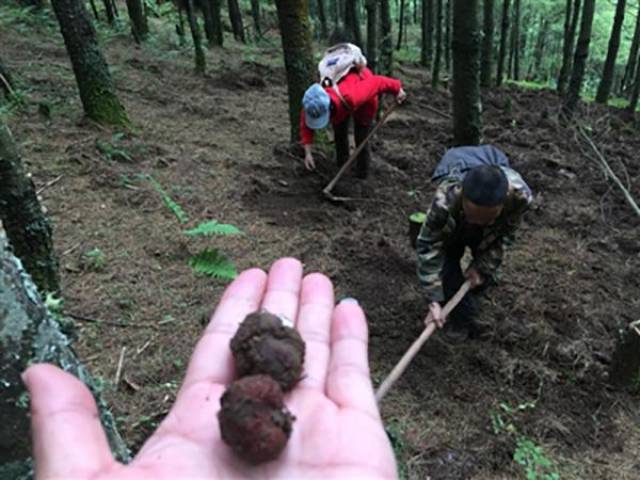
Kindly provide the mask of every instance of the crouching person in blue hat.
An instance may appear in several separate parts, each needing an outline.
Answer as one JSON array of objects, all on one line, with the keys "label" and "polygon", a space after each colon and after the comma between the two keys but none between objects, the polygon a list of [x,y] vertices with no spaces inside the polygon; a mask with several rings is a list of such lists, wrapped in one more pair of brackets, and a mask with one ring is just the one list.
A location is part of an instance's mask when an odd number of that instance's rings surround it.
[{"label": "crouching person in blue hat", "polygon": [[[336,161],[339,168],[347,161],[349,155],[348,134],[348,121],[351,116],[354,120],[354,134],[357,146],[361,143],[369,132],[378,108],[378,96],[385,93],[392,94],[400,104],[405,99],[406,95],[399,80],[384,76],[374,75],[367,67],[353,69],[336,84],[324,87],[317,83],[308,88],[303,97],[303,109],[300,122],[301,141],[305,151],[304,166],[309,170],[316,169],[311,147],[314,137],[314,131],[327,127],[331,122],[335,136]],[[366,145],[359,154],[356,164],[356,177],[366,178],[370,161],[370,149]]]},{"label": "crouching person in blue hat", "polygon": [[[436,168],[431,180],[438,182],[436,193],[417,238],[418,274],[420,282],[425,288],[430,304],[429,308],[433,319],[439,327],[445,326],[446,335],[453,340],[463,340],[477,332],[477,325],[473,322],[478,311],[473,294],[496,282],[498,269],[501,265],[505,248],[512,244],[524,213],[532,203],[532,192],[520,175],[510,167],[505,153],[490,145],[457,147],[448,150]],[[471,281],[472,292],[466,295],[452,312],[445,324],[442,307],[457,291],[467,278]],[[467,270],[462,272],[461,261],[466,247],[470,248],[473,259]]]}]

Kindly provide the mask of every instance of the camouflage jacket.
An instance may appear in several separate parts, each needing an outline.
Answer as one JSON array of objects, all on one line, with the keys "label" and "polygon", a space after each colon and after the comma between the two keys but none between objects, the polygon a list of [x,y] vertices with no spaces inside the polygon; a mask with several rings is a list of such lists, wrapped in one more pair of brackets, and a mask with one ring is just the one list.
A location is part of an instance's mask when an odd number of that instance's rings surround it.
[{"label": "camouflage jacket", "polygon": [[[460,227],[464,221],[464,212],[462,206],[462,194],[461,179],[446,178],[439,185],[420,231],[417,241],[418,265],[418,276],[421,284],[426,287],[430,301],[442,302],[444,298],[441,275],[447,246],[454,241],[461,241],[455,236],[460,234]],[[511,244],[524,212],[528,209],[532,200],[531,191],[520,175],[510,168],[502,167],[509,181],[509,189],[502,213],[493,224],[481,229],[481,238],[474,252],[472,266],[488,281],[495,282],[498,269],[502,261],[504,249]]]}]

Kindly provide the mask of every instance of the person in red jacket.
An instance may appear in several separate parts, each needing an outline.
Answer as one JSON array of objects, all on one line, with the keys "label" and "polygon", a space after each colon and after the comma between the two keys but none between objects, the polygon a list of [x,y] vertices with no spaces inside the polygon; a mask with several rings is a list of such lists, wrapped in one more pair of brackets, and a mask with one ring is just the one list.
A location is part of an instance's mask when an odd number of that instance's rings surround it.
[{"label": "person in red jacket", "polygon": [[[352,116],[354,120],[354,134],[357,146],[361,143],[369,132],[378,107],[378,96],[384,93],[393,94],[399,104],[407,97],[400,80],[384,76],[374,75],[367,67],[360,70],[353,69],[335,86],[324,87],[319,84],[312,85],[305,93],[303,100],[303,110],[300,121],[301,140],[305,151],[304,165],[309,170],[315,169],[315,163],[311,149],[315,130],[325,128],[330,122],[334,128],[336,151],[336,160],[339,168],[348,160],[349,153],[348,136],[348,120]],[[367,144],[362,150],[358,157],[356,165],[356,177],[366,178],[370,159],[370,151]]]}]

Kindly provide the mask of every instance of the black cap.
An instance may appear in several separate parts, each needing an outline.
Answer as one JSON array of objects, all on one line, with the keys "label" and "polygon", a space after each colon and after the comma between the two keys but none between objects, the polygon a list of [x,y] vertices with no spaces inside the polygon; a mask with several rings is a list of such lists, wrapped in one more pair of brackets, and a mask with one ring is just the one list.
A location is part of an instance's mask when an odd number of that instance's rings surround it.
[{"label": "black cap", "polygon": [[501,168],[494,166],[484,165],[472,169],[468,171],[463,180],[462,187],[464,197],[475,204],[481,206],[494,206],[501,205],[505,200],[507,195],[509,184],[507,177]]}]

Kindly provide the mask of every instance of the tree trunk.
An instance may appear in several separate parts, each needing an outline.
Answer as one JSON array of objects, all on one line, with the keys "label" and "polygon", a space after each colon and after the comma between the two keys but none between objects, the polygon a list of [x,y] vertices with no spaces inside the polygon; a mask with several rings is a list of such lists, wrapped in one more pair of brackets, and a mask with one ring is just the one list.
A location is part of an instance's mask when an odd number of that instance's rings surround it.
[{"label": "tree trunk", "polygon": [[421,47],[421,64],[427,68],[431,66],[433,54],[433,0],[422,0],[422,9],[421,32],[422,36]]},{"label": "tree trunk", "polygon": [[246,43],[245,39],[243,22],[238,0],[228,0],[228,4],[229,16],[231,24],[234,37],[237,41],[241,41],[242,43]]},{"label": "tree trunk", "polygon": [[106,432],[109,444],[116,459],[125,462],[130,460],[128,449],[116,429],[114,419],[85,367],[81,364],[70,346],[70,341],[60,330],[59,324],[48,312],[35,286],[23,269],[22,263],[12,254],[0,222],[0,286],[0,340],[0,384],[2,388],[2,401],[0,405],[0,479],[32,478],[30,454],[31,442],[27,396],[26,390],[20,376],[29,364],[36,362],[53,363],[79,378],[89,387],[97,401],[100,419]]},{"label": "tree trunk", "polygon": [[392,74],[393,53],[392,36],[392,27],[389,0],[380,0],[381,28],[381,45],[380,66],[381,74],[389,76]]},{"label": "tree trunk", "polygon": [[539,21],[541,22],[535,49],[534,51],[531,74],[529,76],[534,79],[539,79],[544,76],[541,71],[543,57],[544,57],[545,48],[549,26],[549,19],[544,17]]},{"label": "tree trunk", "polygon": [[614,70],[620,43],[620,39],[626,4],[626,0],[618,0],[612,29],[609,41],[607,54],[604,66],[602,77],[596,95],[595,101],[602,104],[606,104],[608,100],[613,82]]},{"label": "tree trunk", "polygon": [[452,49],[453,53],[453,129],[455,145],[475,145],[479,143],[481,130],[479,73],[480,67],[480,34],[478,18],[478,0],[454,0]]},{"label": "tree trunk", "polygon": [[626,90],[628,86],[633,86],[634,75],[636,64],[636,59],[638,58],[638,54],[640,43],[640,0],[639,1],[638,10],[636,18],[635,28],[628,59],[621,85],[620,92],[622,93]]},{"label": "tree trunk", "polygon": [[[564,96],[566,92],[567,83],[572,65],[572,57],[574,49],[575,36],[577,29],[578,21],[580,13],[580,6],[581,0],[567,0],[565,16],[564,42],[563,47],[563,57],[557,85],[557,91],[559,95]],[[573,1],[573,11],[570,9]]]},{"label": "tree trunk", "polygon": [[444,53],[445,59],[445,65],[448,75],[451,71],[451,23],[452,17],[451,13],[452,7],[452,0],[446,0],[445,27]]},{"label": "tree trunk", "polygon": [[366,55],[369,67],[373,72],[377,72],[377,40],[378,10],[379,0],[366,0],[367,22],[367,42]]},{"label": "tree trunk", "polygon": [[498,64],[496,80],[496,86],[500,86],[502,83],[504,75],[504,68],[507,46],[507,40],[509,36],[509,20],[510,0],[503,0],[503,4],[501,26],[501,34],[498,60]]},{"label": "tree trunk", "polygon": [[432,73],[432,87],[437,88],[439,84],[442,52],[442,34],[443,12],[443,0],[435,0],[436,4],[435,41],[435,55]]},{"label": "tree trunk", "polygon": [[[320,24],[321,31],[320,34],[322,39],[327,39],[329,35],[328,33],[328,29],[325,0],[318,0],[318,13]],[[260,0],[251,0],[257,2]]]},{"label": "tree trunk", "polygon": [[211,2],[208,0],[202,0],[199,4],[202,10],[204,20],[204,24],[205,38],[207,39],[208,47],[210,48],[214,46],[216,41],[215,36],[215,31],[213,15],[212,6]]},{"label": "tree trunk", "polygon": [[[260,17],[260,5],[259,0],[251,0],[251,5],[252,15],[254,23],[255,34],[255,38],[258,39],[262,37]],[[318,0],[318,4],[322,7],[321,14],[321,21],[326,29],[326,25],[324,22],[324,9],[323,0]]]},{"label": "tree trunk", "polygon": [[362,38],[360,27],[359,17],[356,0],[346,0],[345,9],[345,26],[346,32],[351,42],[362,48],[363,47]]},{"label": "tree trunk", "polygon": [[631,387],[637,389],[640,385],[640,329],[632,324],[623,331],[618,339],[617,345],[613,355],[609,378],[612,385],[619,387]]},{"label": "tree trunk", "polygon": [[184,20],[182,12],[182,10],[180,7],[176,6],[178,15],[178,23],[176,26],[176,32],[178,36],[179,40],[179,45],[183,47],[186,43],[185,36],[185,31]]},{"label": "tree trunk", "polygon": [[635,113],[638,104],[638,100],[640,95],[640,58],[636,58],[636,66],[635,79],[632,88],[632,92],[630,98],[629,104],[627,108],[630,112]]},{"label": "tree trunk", "polygon": [[26,173],[10,131],[6,125],[0,123],[0,218],[12,243],[16,255],[22,260],[41,292],[59,292],[58,262],[54,252],[50,225],[40,206],[33,183]]},{"label": "tree trunk", "polygon": [[396,50],[400,50],[404,31],[405,4],[405,0],[400,0],[399,22],[398,39],[396,47]]},{"label": "tree trunk", "polygon": [[211,13],[213,44],[216,46],[222,47],[224,43],[224,32],[221,13],[221,0],[202,0],[209,3]]},{"label": "tree trunk", "polygon": [[491,80],[493,64],[493,46],[494,24],[494,0],[484,0],[483,37],[482,52],[481,75],[481,86],[486,87],[491,87]]},{"label": "tree trunk", "polygon": [[105,7],[105,11],[109,25],[113,25],[115,21],[115,16],[114,11],[113,4],[111,0],[103,0],[103,3]]},{"label": "tree trunk", "polygon": [[595,7],[595,0],[584,0],[580,30],[573,63],[573,68],[566,98],[563,107],[563,111],[568,118],[572,116],[580,97],[581,88],[589,52],[589,48]]},{"label": "tree trunk", "polygon": [[513,79],[517,82],[520,78],[520,58],[521,42],[520,38],[521,0],[515,0],[514,7],[513,35],[514,41],[512,48],[513,48]]},{"label": "tree trunk", "polygon": [[313,59],[311,32],[309,21],[309,9],[307,0],[276,0],[276,4],[278,16],[286,70],[289,101],[289,112],[291,128],[291,139],[294,143],[299,141],[299,125],[302,106],[302,98],[306,89],[311,85],[315,77],[315,67]]},{"label": "tree trunk", "polygon": [[125,110],[116,95],[110,73],[107,64],[97,43],[96,32],[81,0],[52,0],[52,5],[58,20],[68,54],[72,64],[84,110],[88,117],[100,123],[119,125],[127,125],[128,121]]},{"label": "tree trunk", "polygon": [[96,21],[99,21],[99,16],[95,2],[95,0],[90,0],[90,5]]},{"label": "tree trunk", "polygon": [[194,8],[193,0],[185,0],[187,15],[195,51],[195,71],[198,73],[204,74],[206,67],[205,53],[202,47],[201,36]]},{"label": "tree trunk", "polygon": [[135,42],[139,44],[147,38],[149,31],[146,16],[143,7],[142,0],[126,0],[126,3],[131,24],[132,35],[133,35]]}]

